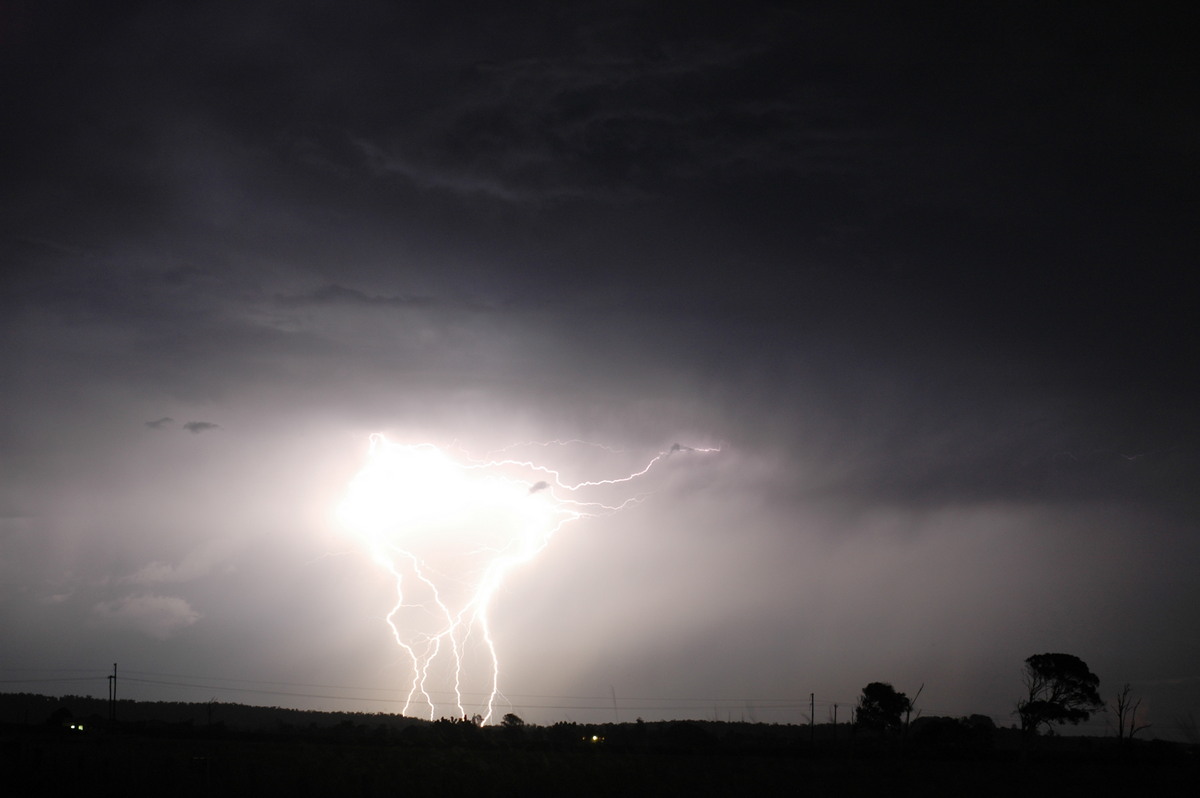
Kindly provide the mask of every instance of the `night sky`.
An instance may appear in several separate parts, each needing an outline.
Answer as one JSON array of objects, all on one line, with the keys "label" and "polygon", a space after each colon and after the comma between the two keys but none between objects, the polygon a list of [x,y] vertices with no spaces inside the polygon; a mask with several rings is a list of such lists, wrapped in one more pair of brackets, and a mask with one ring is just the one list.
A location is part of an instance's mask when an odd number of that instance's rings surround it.
[{"label": "night sky", "polygon": [[1178,737],[1178,720],[1200,715],[1200,464],[1195,322],[1200,121],[1194,13],[1086,4],[645,3],[3,2],[0,12],[0,690],[104,695],[112,662],[121,663],[123,697],[399,712],[412,674],[385,621],[397,589],[337,514],[374,434],[484,455],[515,443],[580,440],[594,443],[525,448],[575,482],[630,473],[675,444],[720,452],[673,452],[622,495],[641,501],[565,525],[536,558],[509,573],[490,610],[507,710],[538,723],[691,717],[804,723],[813,692],[819,722],[839,703],[842,721],[866,682],[890,681],[928,715],[983,713],[1010,725],[1026,656],[1060,650],[1087,661],[1108,699],[1129,681],[1159,736]]}]

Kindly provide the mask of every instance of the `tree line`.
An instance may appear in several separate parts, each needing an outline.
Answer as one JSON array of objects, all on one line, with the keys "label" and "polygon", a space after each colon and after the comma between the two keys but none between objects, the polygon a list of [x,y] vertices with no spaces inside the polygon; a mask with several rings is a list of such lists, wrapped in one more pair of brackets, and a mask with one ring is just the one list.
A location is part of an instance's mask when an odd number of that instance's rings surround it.
[{"label": "tree line", "polygon": [[[1015,710],[1022,732],[1031,737],[1065,724],[1077,725],[1106,707],[1099,693],[1099,679],[1079,657],[1061,652],[1032,655],[1025,660],[1021,676],[1026,691],[1016,702]],[[887,682],[871,682],[863,688],[855,712],[855,728],[883,734],[893,734],[908,729],[916,698],[910,699]],[[1149,726],[1137,717],[1142,700],[1134,696],[1131,686],[1127,682],[1116,695],[1111,704],[1116,720],[1118,739],[1130,739]],[[983,727],[984,715],[963,719],[966,727]]]}]

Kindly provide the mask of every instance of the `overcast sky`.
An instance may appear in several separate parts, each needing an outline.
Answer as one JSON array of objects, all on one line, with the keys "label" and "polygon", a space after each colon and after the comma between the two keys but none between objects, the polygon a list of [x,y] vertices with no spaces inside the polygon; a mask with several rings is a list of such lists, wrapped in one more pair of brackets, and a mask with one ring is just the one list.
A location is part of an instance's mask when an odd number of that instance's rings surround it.
[{"label": "overcast sky", "polygon": [[1192,18],[1041,4],[923,10],[835,3],[4,2],[0,6],[0,619],[0,690],[104,694],[112,662],[120,663],[124,697],[399,711],[412,670],[384,622],[397,588],[336,513],[375,433],[482,455],[513,443],[576,439],[609,446],[532,446],[532,454],[576,483],[634,472],[676,443],[720,452],[675,452],[628,489],[641,503],[565,525],[538,557],[508,575],[491,610],[506,708],[536,722],[688,717],[803,722],[813,692],[820,721],[874,680],[920,696],[924,714],[987,714],[1008,725],[1026,656],[1060,650],[1086,660],[1108,698],[1130,681],[1162,736],[1200,708],[1200,521],[1195,328],[1198,134]]}]

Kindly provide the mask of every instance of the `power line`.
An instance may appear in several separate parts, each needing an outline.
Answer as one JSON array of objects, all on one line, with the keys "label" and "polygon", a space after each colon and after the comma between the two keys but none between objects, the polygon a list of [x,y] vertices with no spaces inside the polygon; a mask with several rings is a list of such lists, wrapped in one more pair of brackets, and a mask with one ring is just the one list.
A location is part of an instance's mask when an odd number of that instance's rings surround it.
[{"label": "power line", "polygon": [[[402,688],[288,682],[128,670],[121,673],[123,683],[237,694],[380,704],[401,706],[410,703],[408,696],[392,697],[407,691]],[[817,699],[811,693],[809,698],[796,697],[694,696],[621,696],[621,705],[627,710],[635,712],[709,712],[713,707],[744,710],[749,707],[756,713],[805,712],[814,717],[816,707],[853,706],[856,701],[843,699]],[[575,695],[532,693],[501,693],[499,703],[531,710],[612,711],[612,691],[607,695],[597,694]],[[4,684],[66,683],[95,682],[112,676],[94,676],[9,679],[0,680]],[[460,695],[471,703],[477,703],[489,693],[464,691]],[[452,697],[456,695],[447,691],[429,691],[433,698]],[[46,669],[52,673],[81,672],[85,669]],[[945,714],[941,709],[926,708],[927,712]],[[362,695],[373,693],[385,695]]]},{"label": "power line", "polygon": [[[251,679],[205,675],[123,670],[122,680],[167,686],[179,686],[199,688],[323,698],[345,698],[301,691],[268,689],[257,685],[362,692],[398,693],[397,687],[383,687]],[[735,696],[620,696],[621,703],[634,702],[685,702],[711,708],[712,704],[751,704],[758,708],[804,708],[810,705],[810,699],[801,697]],[[539,700],[607,702],[607,707],[611,709],[612,693],[578,695],[534,693],[514,693],[505,691],[501,695],[507,701],[521,703],[527,699]],[[31,678],[0,681],[22,682],[83,681],[108,678],[102,674],[91,677],[57,678]],[[853,702],[816,699],[816,704],[822,706]],[[92,669],[47,669],[48,672],[85,672]],[[487,692],[461,691],[462,696],[487,696]],[[434,696],[454,695],[449,691],[427,691]],[[212,684],[214,682],[229,682],[245,686],[231,686]]]},{"label": "power line", "polygon": [[[409,703],[407,698],[385,698],[275,690],[249,687],[236,687],[190,682],[184,682],[138,678],[125,675],[122,681],[144,684],[253,694],[334,700],[398,704]],[[712,701],[744,704],[745,700],[733,699],[683,699],[661,698],[656,699],[640,698],[627,700],[643,702],[631,709],[646,710],[706,710],[712,706]],[[512,700],[521,696],[505,696],[505,703],[518,704],[525,708],[536,709],[577,709],[606,710],[611,709],[611,703],[534,703]],[[802,707],[802,702],[788,701],[784,702],[752,702],[756,711],[790,710]],[[541,698],[552,700],[605,701],[604,697],[541,696]],[[483,696],[488,695],[483,693],[473,694],[464,694],[464,696],[474,695]]]},{"label": "power line", "polygon": [[38,684],[49,683],[72,682],[86,682],[97,681],[107,677],[101,676],[94,676],[92,677],[65,677],[43,678],[11,679],[0,679],[0,684]]},{"label": "power line", "polygon": [[[397,687],[357,686],[247,679],[126,670],[124,674],[129,675],[163,677],[171,679],[184,679],[210,682],[219,681],[306,688],[339,690],[372,691],[396,693]],[[668,697],[664,696],[630,696],[620,695],[621,704],[630,701],[679,701],[698,702],[710,704],[714,702],[767,704],[808,705],[808,699],[797,698],[735,696],[731,697],[689,696]],[[505,698],[606,701],[611,703],[611,694],[595,694],[579,695],[515,693],[504,691]],[[451,695],[450,691],[427,691],[434,695]],[[461,695],[489,695],[485,692],[474,693],[464,690]],[[817,703],[823,705],[834,702],[818,699]],[[151,682],[156,680],[147,679],[143,681]],[[154,683],[175,683],[163,681]]]},{"label": "power line", "polygon": [[[307,692],[300,690],[279,690],[257,685],[366,692],[398,693],[397,688],[274,681],[126,670],[123,674],[126,681],[165,686],[178,686],[201,689],[211,689],[313,698],[322,698],[391,701],[403,704],[403,700],[383,698],[368,698]],[[683,703],[698,705],[690,708],[710,708],[713,703],[742,705],[751,704],[757,709],[780,709],[803,708],[809,704],[809,700],[801,698],[762,697],[666,696],[622,696],[620,703],[643,702],[676,704]],[[599,708],[611,708],[612,695],[590,694],[580,695],[517,693],[505,692],[501,696],[506,702],[525,704],[530,700],[575,701],[607,702]],[[490,693],[461,691],[463,697],[485,697]],[[434,697],[456,695],[448,691],[427,691]],[[212,682],[232,682],[251,686],[233,686],[214,684]],[[817,700],[821,706],[830,705],[833,701]],[[137,677],[164,677],[160,678],[141,678]]]}]

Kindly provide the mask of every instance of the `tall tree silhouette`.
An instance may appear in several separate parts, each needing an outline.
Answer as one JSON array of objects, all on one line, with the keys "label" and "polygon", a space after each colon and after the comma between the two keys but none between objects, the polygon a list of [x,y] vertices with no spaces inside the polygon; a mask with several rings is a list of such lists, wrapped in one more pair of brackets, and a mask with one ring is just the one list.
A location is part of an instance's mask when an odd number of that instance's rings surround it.
[{"label": "tall tree silhouette", "polygon": [[859,727],[883,732],[900,730],[902,724],[902,716],[910,709],[910,702],[904,693],[896,691],[890,683],[872,682],[863,688],[856,711],[855,722]]},{"label": "tall tree silhouette", "polygon": [[1103,704],[1098,692],[1099,679],[1079,657],[1060,653],[1047,653],[1031,656],[1025,660],[1023,679],[1028,693],[1018,701],[1017,708],[1023,731],[1034,735],[1043,727],[1049,729],[1052,724],[1077,724],[1089,718],[1092,712],[1102,708]]}]

